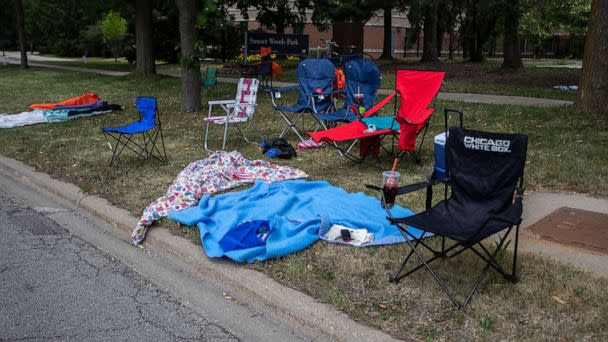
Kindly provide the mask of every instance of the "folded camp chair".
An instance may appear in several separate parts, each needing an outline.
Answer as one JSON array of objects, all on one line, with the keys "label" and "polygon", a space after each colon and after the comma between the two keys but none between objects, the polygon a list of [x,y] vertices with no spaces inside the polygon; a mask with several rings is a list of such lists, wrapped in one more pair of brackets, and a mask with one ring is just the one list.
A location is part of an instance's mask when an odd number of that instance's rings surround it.
[{"label": "folded camp chair", "polygon": [[[523,135],[492,133],[469,130],[459,127],[450,129],[446,146],[446,161],[448,176],[439,181],[434,173],[429,181],[400,187],[396,193],[400,195],[427,188],[426,211],[409,217],[395,218],[387,211],[389,219],[392,223],[397,225],[406,239],[410,249],[399,269],[390,280],[395,282],[423,267],[429,272],[454,304],[459,308],[467,305],[490,267],[496,269],[507,281],[517,282],[516,268],[519,228],[522,218],[523,180],[528,138]],[[445,284],[431,268],[430,263],[441,257],[451,258],[466,250],[469,250],[482,259],[485,265],[470,288],[463,302],[457,300]],[[498,262],[497,256],[515,225],[515,239],[511,271],[507,272]],[[441,250],[436,250],[408,231],[408,226],[415,227],[443,238]],[[445,199],[431,208],[433,186],[441,181],[446,184]],[[490,251],[482,241],[501,231],[507,231],[494,242],[494,249]],[[422,263],[404,273],[405,267],[412,255],[416,256]],[[428,260],[422,255],[422,248],[427,249],[433,254]],[[446,238],[454,241],[454,244],[446,248],[445,243]],[[448,183],[451,188],[451,196],[447,198]],[[379,187],[367,186],[379,191]]]},{"label": "folded camp chair", "polygon": [[206,92],[213,93],[213,89],[217,86],[217,71],[218,69],[214,67],[207,67],[205,71],[205,75],[204,79],[202,79],[201,83],[202,89],[206,91]]},{"label": "folded camp chair", "polygon": [[[216,100],[208,102],[209,109],[207,118],[205,118],[206,124],[204,140],[204,147],[207,151],[211,151],[208,146],[208,142],[209,128],[210,124],[220,125],[224,125],[223,140],[221,150],[225,148],[226,144],[229,124],[234,124],[238,131],[246,142],[257,144],[249,140],[239,126],[240,123],[248,122],[255,130],[261,142],[262,138],[262,134],[253,122],[253,118],[256,108],[257,94],[259,86],[259,81],[254,78],[241,78],[238,84],[236,96],[235,100]],[[217,116],[212,116],[214,107],[219,107],[223,110],[225,115]]]},{"label": "folded camp chair", "polygon": [[[311,113],[315,120],[316,124],[324,126],[323,120],[332,120],[327,114],[334,109],[332,96],[333,92],[333,83],[335,75],[335,68],[331,62],[327,59],[322,59],[308,58],[300,62],[297,67],[296,72],[297,81],[298,85],[280,88],[270,88],[264,90],[270,93],[274,109],[278,111],[286,124],[279,137],[282,138],[291,130],[298,136],[301,141],[305,141],[302,131],[304,127],[297,127],[296,123],[296,119],[300,116],[303,122],[305,113]],[[277,99],[281,98],[283,93],[289,91],[299,89],[299,95],[297,103],[291,106],[278,106]]]},{"label": "folded camp chair", "polygon": [[[395,92],[391,94],[363,114],[363,118],[341,126],[322,131],[307,133],[317,142],[353,142],[346,148],[340,147],[336,144],[328,144],[337,148],[342,155],[353,161],[361,163],[369,156],[376,156],[380,165],[379,153],[382,146],[382,141],[387,137],[399,137],[397,146],[399,157],[404,153],[409,153],[418,163],[420,160],[419,155],[423,144],[429,121],[434,109],[428,107],[436,96],[442,83],[445,73],[441,72],[402,70],[397,70],[395,84],[396,90],[399,95],[399,106],[397,111],[397,102],[395,102],[395,115],[382,117],[375,116],[375,114],[394,98]],[[355,143],[360,140],[359,155],[351,153]],[[422,138],[417,152],[415,151],[417,136],[422,133]],[[394,154],[394,144],[391,144],[391,150],[385,149],[388,153]],[[375,130],[368,129],[373,125]]]},{"label": "folded camp chair", "polygon": [[[146,97],[138,97],[136,100],[136,108],[140,114],[140,120],[123,126],[101,128],[108,145],[112,151],[112,157],[109,165],[116,164],[120,156],[125,149],[133,151],[139,158],[146,159],[150,157],[159,161],[163,164],[167,164],[167,159],[164,142],[161,123],[156,98]],[[159,138],[162,149],[162,153],[157,145]]]},{"label": "folded camp chair", "polygon": [[345,102],[343,106],[334,112],[328,113],[324,116],[325,120],[350,122],[361,117],[358,109],[359,105],[355,97],[362,96],[362,106],[367,110],[372,107],[376,99],[377,92],[380,86],[381,76],[380,72],[376,64],[371,61],[359,59],[349,61],[343,69],[346,83]]}]

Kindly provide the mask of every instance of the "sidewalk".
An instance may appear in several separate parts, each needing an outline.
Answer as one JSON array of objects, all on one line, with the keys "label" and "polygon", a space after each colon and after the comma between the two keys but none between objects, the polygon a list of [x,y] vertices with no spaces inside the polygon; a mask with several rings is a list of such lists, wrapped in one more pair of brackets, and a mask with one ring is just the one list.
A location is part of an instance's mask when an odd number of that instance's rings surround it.
[{"label": "sidewalk", "polygon": [[[574,101],[530,97],[467,93],[454,93],[438,92],[438,99],[442,100],[459,102],[504,105],[510,105],[540,107],[547,107],[551,108],[572,105]],[[113,71],[97,69],[54,65],[34,62],[30,62],[30,66],[55,69],[60,70],[90,73],[113,76],[127,76],[130,72]],[[21,64],[18,59],[6,57],[0,57],[0,62],[10,64]],[[219,82],[226,83],[237,84],[239,78],[218,77]],[[170,71],[162,72],[161,70],[160,74],[172,77],[180,77],[180,71]],[[282,87],[295,85],[295,83],[274,81],[272,86]],[[386,95],[390,94],[393,90],[385,89],[380,89],[377,94]]]}]

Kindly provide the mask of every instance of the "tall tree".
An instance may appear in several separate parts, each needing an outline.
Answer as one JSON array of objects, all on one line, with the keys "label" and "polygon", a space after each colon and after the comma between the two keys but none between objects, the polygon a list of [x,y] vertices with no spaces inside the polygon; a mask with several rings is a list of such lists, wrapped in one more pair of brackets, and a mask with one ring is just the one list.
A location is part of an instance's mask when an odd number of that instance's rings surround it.
[{"label": "tall tree", "polygon": [[487,44],[494,32],[498,17],[499,10],[497,7],[497,2],[493,0],[468,0],[466,6],[466,14],[462,22],[461,33],[462,45],[466,55],[472,62],[481,62],[484,58],[484,54],[488,48]]},{"label": "tall tree", "polygon": [[592,0],[591,11],[584,49],[583,66],[580,87],[576,102],[576,107],[580,112],[589,114],[594,113],[604,113],[608,114],[608,57],[608,19],[608,1],[604,0]]},{"label": "tall tree", "polygon": [[197,28],[198,0],[176,0],[176,5],[179,12],[179,28],[180,34],[181,56],[180,60],[181,68],[181,111],[188,113],[201,111],[201,79],[199,55],[197,48]]},{"label": "tall tree", "polygon": [[136,33],[136,74],[144,76],[156,74],[153,40],[152,13],[152,5],[151,0],[136,0],[135,19],[136,25],[135,29]]},{"label": "tall tree", "polygon": [[382,59],[393,59],[392,52],[393,54],[392,47],[392,14],[393,4],[389,1],[385,1],[383,8],[383,18],[384,22],[383,31],[383,51],[380,57]]},{"label": "tall tree", "polygon": [[439,62],[438,41],[438,1],[430,1],[426,7],[424,18],[424,31],[423,54],[420,62],[430,62],[435,63]]},{"label": "tall tree", "polygon": [[520,12],[519,0],[505,0],[504,19],[503,51],[503,59],[502,68],[517,69],[523,67],[521,56],[520,44],[520,40],[518,32]]},{"label": "tall tree", "polygon": [[21,61],[21,68],[28,69],[27,51],[25,34],[24,15],[22,0],[14,0],[17,20],[17,29],[20,49]]}]

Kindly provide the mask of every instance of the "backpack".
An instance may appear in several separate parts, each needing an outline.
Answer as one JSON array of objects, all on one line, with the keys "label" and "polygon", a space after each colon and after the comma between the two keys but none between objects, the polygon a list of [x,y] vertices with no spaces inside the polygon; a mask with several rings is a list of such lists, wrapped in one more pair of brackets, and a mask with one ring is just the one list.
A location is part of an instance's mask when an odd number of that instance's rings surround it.
[{"label": "backpack", "polygon": [[275,158],[290,159],[297,156],[295,149],[283,138],[275,138],[277,139],[263,140],[261,146],[265,155],[270,158]]},{"label": "backpack", "polygon": [[341,69],[336,68],[335,72],[334,83],[334,87],[336,90],[340,90],[345,88],[345,76],[343,70]]},{"label": "backpack", "polygon": [[283,72],[283,68],[277,63],[273,61],[271,63],[271,73],[273,77],[281,76]]}]

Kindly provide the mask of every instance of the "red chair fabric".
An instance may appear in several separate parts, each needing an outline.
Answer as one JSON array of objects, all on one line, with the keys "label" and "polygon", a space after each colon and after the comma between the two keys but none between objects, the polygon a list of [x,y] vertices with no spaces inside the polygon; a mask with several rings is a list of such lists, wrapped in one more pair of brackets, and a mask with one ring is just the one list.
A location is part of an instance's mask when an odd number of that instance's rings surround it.
[{"label": "red chair fabric", "polygon": [[[399,94],[400,105],[395,117],[400,125],[400,131],[393,131],[389,129],[381,130],[369,133],[364,132],[367,128],[363,122],[357,121],[323,131],[307,133],[317,142],[337,142],[361,139],[360,153],[369,153],[370,149],[366,147],[374,144],[374,140],[385,134],[400,134],[398,148],[403,151],[411,151],[415,149],[417,135],[424,127],[427,120],[434,110],[428,107],[440,89],[445,73],[439,72],[404,70],[397,70],[396,79],[396,89]],[[370,117],[394,98],[394,92],[364,113],[363,117]]]},{"label": "red chair fabric", "polygon": [[28,107],[31,109],[51,110],[58,106],[69,106],[84,105],[92,103],[100,100],[97,94],[93,93],[88,93],[72,98],[60,102],[52,103],[32,104]]}]

